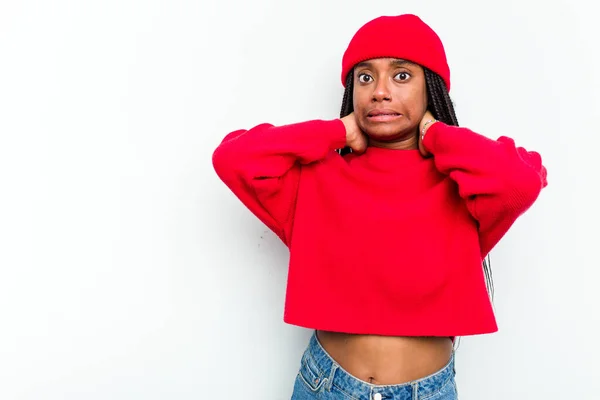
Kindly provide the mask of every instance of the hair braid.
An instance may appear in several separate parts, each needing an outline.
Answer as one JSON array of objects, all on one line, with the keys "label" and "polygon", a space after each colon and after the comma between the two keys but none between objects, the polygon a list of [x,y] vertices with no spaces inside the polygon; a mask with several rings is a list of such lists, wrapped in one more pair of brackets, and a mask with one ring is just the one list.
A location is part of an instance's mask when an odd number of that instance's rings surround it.
[{"label": "hair braid", "polygon": [[[340,114],[340,119],[352,113],[353,111],[353,70],[351,70],[346,78],[346,82],[341,109]],[[349,154],[352,150],[347,146],[337,151],[342,155]]]},{"label": "hair braid", "polygon": [[[453,103],[450,97],[443,79],[437,74],[427,68],[423,67],[425,75],[428,103],[428,108],[436,119],[446,124],[454,126],[459,126]],[[346,78],[346,82],[340,114],[340,119],[353,112],[353,70],[351,70]],[[489,295],[493,302],[494,294],[493,277],[489,255],[483,262],[483,267],[486,285]],[[344,155],[351,152],[350,147],[345,147],[339,150],[340,155]]]}]

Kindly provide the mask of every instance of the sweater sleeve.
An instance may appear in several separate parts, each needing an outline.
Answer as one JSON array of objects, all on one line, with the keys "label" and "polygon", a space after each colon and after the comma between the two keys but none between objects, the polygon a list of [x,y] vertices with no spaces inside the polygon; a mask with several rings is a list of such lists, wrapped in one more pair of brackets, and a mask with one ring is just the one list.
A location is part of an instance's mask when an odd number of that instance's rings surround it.
[{"label": "sweater sleeve", "polygon": [[450,126],[438,121],[430,127],[423,141],[424,147],[433,154],[434,164],[440,172],[446,174],[457,183],[460,197],[465,200],[469,212],[478,223],[480,242],[481,256],[485,257],[506,233],[520,215],[532,206],[543,188],[547,186],[546,169],[542,164],[541,156],[536,152],[515,146],[514,140],[505,136],[493,140],[462,127]]},{"label": "sweater sleeve", "polygon": [[212,159],[214,169],[219,177],[244,205],[280,238],[289,247],[290,238],[301,167],[308,164],[324,159],[336,149],[344,147],[346,143],[346,130],[341,120],[315,120],[276,127],[270,124],[262,124],[247,130],[243,129],[229,133],[214,151]]}]

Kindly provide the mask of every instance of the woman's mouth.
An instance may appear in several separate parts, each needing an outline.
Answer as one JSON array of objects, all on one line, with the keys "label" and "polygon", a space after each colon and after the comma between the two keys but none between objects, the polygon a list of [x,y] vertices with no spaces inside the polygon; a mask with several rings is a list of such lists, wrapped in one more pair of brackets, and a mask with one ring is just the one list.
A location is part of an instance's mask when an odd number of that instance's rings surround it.
[{"label": "woman's mouth", "polygon": [[401,117],[402,115],[392,110],[373,110],[367,114],[368,120],[375,122],[388,122],[393,121]]}]

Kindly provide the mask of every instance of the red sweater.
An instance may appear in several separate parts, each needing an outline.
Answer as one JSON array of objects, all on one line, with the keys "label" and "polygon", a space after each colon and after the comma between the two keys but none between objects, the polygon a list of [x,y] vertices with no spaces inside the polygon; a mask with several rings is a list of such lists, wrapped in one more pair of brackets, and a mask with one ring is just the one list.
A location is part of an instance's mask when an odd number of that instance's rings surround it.
[{"label": "red sweater", "polygon": [[440,122],[430,126],[423,144],[434,156],[424,159],[417,150],[393,150],[369,147],[363,155],[350,154],[343,157],[333,150],[345,147],[346,131],[340,119],[328,121],[318,120],[277,127],[267,124],[230,133],[213,153],[213,165],[219,177],[240,200],[288,246],[290,254],[284,317],[284,322],[308,328],[352,333],[409,336],[460,336],[496,332],[497,326],[485,284],[482,261],[520,215],[532,205],[546,183],[546,171],[538,154],[516,146],[511,138],[502,137],[495,141],[462,127],[449,126]]}]

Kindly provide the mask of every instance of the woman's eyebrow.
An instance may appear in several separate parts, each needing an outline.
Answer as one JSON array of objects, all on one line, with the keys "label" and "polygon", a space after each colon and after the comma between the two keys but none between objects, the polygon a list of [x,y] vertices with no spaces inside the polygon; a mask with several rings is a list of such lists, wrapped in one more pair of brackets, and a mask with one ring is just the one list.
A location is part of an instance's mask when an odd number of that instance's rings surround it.
[{"label": "woman's eyebrow", "polygon": [[397,66],[414,66],[417,65],[413,62],[407,60],[401,59],[395,59],[390,62],[390,65]]},{"label": "woman's eyebrow", "polygon": [[[390,61],[390,65],[395,67],[402,66],[413,66],[417,65],[413,62],[408,60],[400,59],[394,59]],[[358,63],[355,68],[357,69],[360,68],[372,68],[372,63],[367,61],[363,61],[363,62]]]},{"label": "woman's eyebrow", "polygon": [[356,69],[361,68],[371,68],[372,66],[373,65],[369,62],[366,61],[358,63],[355,67]]}]

